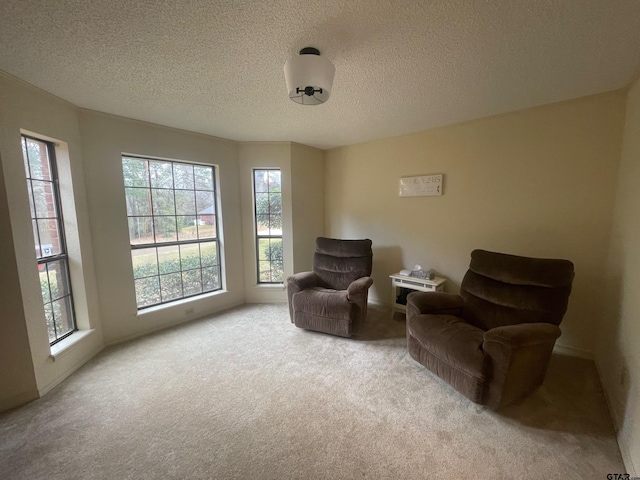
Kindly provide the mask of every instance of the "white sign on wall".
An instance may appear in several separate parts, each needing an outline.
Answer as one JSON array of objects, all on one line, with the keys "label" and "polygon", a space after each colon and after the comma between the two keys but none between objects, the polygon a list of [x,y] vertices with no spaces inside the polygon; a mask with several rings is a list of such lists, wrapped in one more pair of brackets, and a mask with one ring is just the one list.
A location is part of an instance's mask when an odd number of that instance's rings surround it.
[{"label": "white sign on wall", "polygon": [[443,177],[442,173],[437,175],[431,175],[407,177],[403,177],[399,179],[399,197],[420,196],[437,196],[442,195],[443,185]]}]

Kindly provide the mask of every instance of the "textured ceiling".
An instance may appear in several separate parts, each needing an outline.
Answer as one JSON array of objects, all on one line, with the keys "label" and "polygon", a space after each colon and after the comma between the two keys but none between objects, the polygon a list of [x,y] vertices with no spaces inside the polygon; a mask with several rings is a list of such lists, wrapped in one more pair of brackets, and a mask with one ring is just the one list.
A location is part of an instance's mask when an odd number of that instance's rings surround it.
[{"label": "textured ceiling", "polygon": [[[0,5],[0,69],[82,107],[235,140],[254,141],[291,141],[326,148],[394,136],[543,104],[614,90],[628,85],[640,65],[640,0],[484,0],[401,1],[363,0],[335,1],[317,0],[211,1],[195,0],[1,0]],[[299,106],[288,99],[283,72],[284,62],[304,46],[315,46],[335,64],[336,74],[331,98],[326,104],[314,107]]]}]

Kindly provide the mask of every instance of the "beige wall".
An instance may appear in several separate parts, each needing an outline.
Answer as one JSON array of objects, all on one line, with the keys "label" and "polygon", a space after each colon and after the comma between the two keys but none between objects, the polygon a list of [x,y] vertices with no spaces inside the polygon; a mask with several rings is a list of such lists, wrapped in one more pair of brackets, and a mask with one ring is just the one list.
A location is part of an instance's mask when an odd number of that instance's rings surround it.
[{"label": "beige wall", "polygon": [[0,226],[0,261],[0,303],[2,307],[0,315],[0,411],[14,407],[38,397],[36,380],[31,357],[31,353],[25,319],[13,241],[11,234],[9,212],[2,168],[2,159],[0,154]]},{"label": "beige wall", "polygon": [[[22,321],[28,333],[32,366],[24,372],[27,381],[34,371],[39,394],[44,394],[101,349],[103,345],[92,256],[92,249],[84,181],[84,174],[77,108],[46,93],[26,85],[7,75],[0,74],[0,149],[10,221],[1,225],[4,233],[11,233],[13,240],[18,277],[13,276],[10,267],[6,277],[3,270],[2,281],[11,283],[10,291],[19,284],[24,314]],[[76,320],[80,329],[91,334],[67,349],[64,354],[54,358],[49,344],[36,263],[33,237],[20,141],[21,129],[57,140],[56,152],[57,156],[72,284],[75,301]],[[17,364],[21,366],[23,354],[15,356]],[[20,337],[17,345],[23,345],[24,338]],[[18,326],[15,335],[24,330]],[[20,313],[14,309],[13,315]]]},{"label": "beige wall", "polygon": [[292,196],[293,236],[293,272],[296,273],[311,270],[315,248],[315,238],[324,235],[325,222],[324,175],[324,152],[315,148],[294,143],[291,146]]},{"label": "beige wall", "polygon": [[[94,253],[105,342],[109,344],[244,303],[242,235],[240,208],[237,143],[234,142],[84,110],[80,113],[88,200],[94,246]],[[218,169],[222,214],[221,223],[223,234],[221,241],[224,254],[224,290],[158,307],[137,311],[126,214],[126,208],[121,159],[124,153],[217,165]],[[185,314],[188,307],[193,313]]]},{"label": "beige wall", "polygon": [[[566,258],[575,262],[576,276],[568,312],[562,325],[563,333],[559,343],[582,355],[591,355],[594,347],[595,312],[600,308],[603,270],[608,244],[623,124],[624,93],[612,93],[513,113],[406,136],[330,150],[325,157],[326,234],[337,237],[373,239],[374,252],[374,284],[369,297],[374,301],[390,304],[389,274],[417,264],[434,269],[448,280],[446,291],[456,292],[468,265],[470,252],[476,248],[529,256]],[[444,196],[398,198],[398,177],[444,173]]]},{"label": "beige wall", "polygon": [[629,90],[627,101],[625,125],[614,218],[606,277],[609,307],[601,319],[598,331],[597,365],[618,432],[618,439],[629,473],[640,476],[640,253],[640,79]]}]

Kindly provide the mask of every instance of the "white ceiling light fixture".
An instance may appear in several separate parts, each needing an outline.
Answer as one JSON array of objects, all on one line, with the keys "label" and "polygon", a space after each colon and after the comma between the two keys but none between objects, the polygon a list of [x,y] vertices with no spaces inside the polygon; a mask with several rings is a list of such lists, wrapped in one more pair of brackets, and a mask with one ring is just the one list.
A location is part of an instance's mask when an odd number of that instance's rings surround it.
[{"label": "white ceiling light fixture", "polygon": [[285,78],[289,97],[292,101],[304,105],[318,105],[324,103],[329,99],[335,72],[335,66],[325,57],[321,57],[318,49],[311,47],[307,47],[300,50],[299,55],[290,59],[285,63],[284,68]]}]

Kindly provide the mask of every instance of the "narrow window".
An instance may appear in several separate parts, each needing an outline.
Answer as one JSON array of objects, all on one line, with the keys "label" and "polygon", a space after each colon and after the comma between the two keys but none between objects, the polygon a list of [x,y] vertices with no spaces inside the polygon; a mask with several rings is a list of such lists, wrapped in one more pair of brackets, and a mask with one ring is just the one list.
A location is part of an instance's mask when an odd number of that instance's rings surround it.
[{"label": "narrow window", "polygon": [[188,163],[129,156],[123,156],[122,160],[130,241],[137,305],[140,309],[221,289],[221,273],[215,167]]},{"label": "narrow window", "polygon": [[55,145],[51,142],[22,135],[22,149],[26,174],[32,225],[40,283],[50,344],[54,344],[76,331],[76,327],[69,272],[69,264],[65,241],[64,226],[59,191],[59,185],[55,155]]},{"label": "narrow window", "polygon": [[283,283],[282,217],[281,173],[279,169],[254,169],[254,178],[255,229],[256,233],[257,265],[257,280],[259,284]]}]

